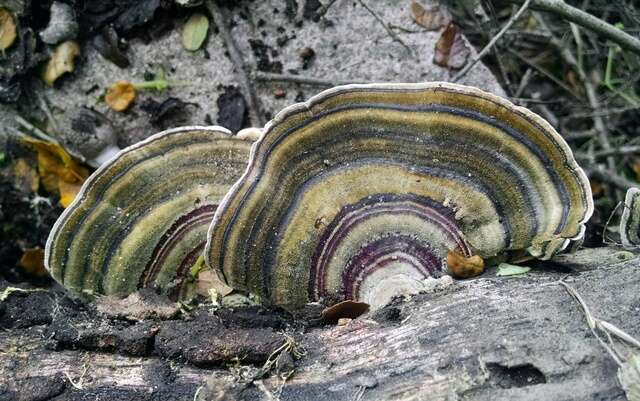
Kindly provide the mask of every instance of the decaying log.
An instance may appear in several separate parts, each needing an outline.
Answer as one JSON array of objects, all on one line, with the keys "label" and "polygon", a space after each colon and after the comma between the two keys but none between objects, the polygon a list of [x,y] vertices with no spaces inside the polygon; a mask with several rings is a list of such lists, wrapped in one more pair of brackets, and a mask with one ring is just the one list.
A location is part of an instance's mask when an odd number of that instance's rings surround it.
[{"label": "decaying log", "polygon": [[[400,301],[340,326],[309,327],[293,321],[284,314],[259,309],[211,312],[206,306],[188,313],[189,319],[131,322],[100,317],[92,307],[79,305],[61,296],[58,290],[13,294],[0,304],[0,326],[9,327],[0,333],[0,400],[186,400],[197,399],[306,400],[328,399],[349,400],[622,400],[626,399],[616,379],[617,367],[590,332],[580,308],[558,282],[561,278],[580,292],[595,316],[609,321],[634,336],[640,336],[640,260],[628,252],[610,249],[582,251],[557,263],[540,264],[524,278],[499,278],[490,270],[480,278],[455,282],[439,292],[425,293]],[[285,340],[284,330],[306,351],[296,362],[293,374],[279,373],[275,363],[267,370],[259,369]]]}]

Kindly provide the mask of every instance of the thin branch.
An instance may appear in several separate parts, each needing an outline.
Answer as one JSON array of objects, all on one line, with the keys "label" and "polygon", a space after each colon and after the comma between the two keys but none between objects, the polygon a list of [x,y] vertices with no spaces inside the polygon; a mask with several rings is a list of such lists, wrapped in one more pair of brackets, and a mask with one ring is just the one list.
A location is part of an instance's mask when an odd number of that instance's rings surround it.
[{"label": "thin branch", "polygon": [[617,148],[612,148],[604,150],[594,152],[593,156],[596,158],[605,158],[610,156],[619,155],[623,155],[640,154],[640,146],[624,146]]},{"label": "thin branch", "polygon": [[[530,8],[553,13],[569,21],[593,31],[613,41],[622,47],[640,55],[640,39],[637,38],[610,24],[580,9],[567,4],[562,0],[532,0]],[[514,3],[520,4],[521,0],[510,0]]]},{"label": "thin branch", "polygon": [[384,28],[388,34],[392,39],[394,41],[402,45],[408,52],[412,57],[415,57],[412,49],[406,44],[400,38],[384,21],[381,17],[362,0],[358,0],[359,3],[379,22]]},{"label": "thin branch", "polygon": [[338,85],[343,85],[357,83],[367,83],[364,81],[338,81],[307,77],[289,74],[266,73],[264,72],[256,71],[252,73],[253,78],[258,81],[269,82],[289,82],[306,85],[325,87],[330,87]]},{"label": "thin branch", "polygon": [[453,77],[452,82],[456,82],[468,73],[480,60],[483,57],[492,49],[495,44],[520,17],[527,9],[532,0],[525,0],[521,7],[518,10],[507,22],[503,27],[490,41],[460,72]]},{"label": "thin branch", "polygon": [[626,190],[631,187],[636,187],[639,185],[638,182],[632,181],[624,177],[619,175],[614,171],[608,169],[601,165],[595,165],[585,169],[586,174],[591,178],[594,178],[605,183],[610,184],[617,188],[622,190]]},{"label": "thin branch", "polygon": [[229,17],[225,11],[216,4],[215,0],[206,0],[206,6],[212,17],[213,21],[217,27],[227,48],[231,60],[239,72],[238,81],[245,96],[249,107],[249,113],[252,124],[264,125],[266,121],[264,117],[258,96],[249,78],[249,69],[245,62],[231,33],[227,24]]}]

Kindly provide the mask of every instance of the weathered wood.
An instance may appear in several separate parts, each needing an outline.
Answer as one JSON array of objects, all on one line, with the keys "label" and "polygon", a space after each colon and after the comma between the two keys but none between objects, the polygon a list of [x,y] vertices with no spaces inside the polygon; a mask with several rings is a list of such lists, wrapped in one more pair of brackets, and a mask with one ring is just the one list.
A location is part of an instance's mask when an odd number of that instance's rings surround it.
[{"label": "weathered wood", "polygon": [[[298,325],[293,337],[306,349],[306,355],[296,361],[295,373],[285,382],[273,372],[259,381],[241,381],[242,374],[255,373],[258,368],[217,362],[212,367],[200,368],[184,362],[195,351],[211,352],[213,339],[222,329],[227,337],[235,326],[227,321],[226,315],[198,317],[191,321],[143,322],[134,325],[153,325],[152,342],[141,358],[79,349],[54,350],[63,346],[54,328],[66,319],[80,328],[84,319],[91,319],[91,310],[70,316],[73,309],[58,302],[52,303],[53,323],[9,330],[0,333],[0,400],[191,400],[200,386],[199,399],[250,399],[261,400],[276,399],[279,392],[281,400],[343,399],[348,400],[542,400],[624,400],[624,394],[616,380],[616,366],[589,331],[581,310],[557,281],[562,278],[580,292],[595,316],[607,320],[635,336],[640,336],[640,258],[618,262],[630,256],[612,249],[596,253],[604,265],[596,265],[585,250],[557,265],[536,268],[525,278],[499,278],[490,270],[481,278],[456,282],[440,292],[418,295],[352,321],[346,325],[302,329]],[[171,331],[181,324],[204,327],[217,319],[230,327],[216,326],[195,338],[184,338],[183,351],[159,357],[157,342],[180,331]],[[262,314],[260,328],[237,328],[242,335],[267,331],[266,339],[251,338],[255,348],[268,344],[253,360],[259,367],[279,329],[265,328],[274,324]],[[95,316],[101,328],[116,323]],[[66,374],[77,384],[87,368],[78,388],[74,388]],[[122,326],[118,334],[130,329]],[[5,315],[11,311],[7,304]]]}]

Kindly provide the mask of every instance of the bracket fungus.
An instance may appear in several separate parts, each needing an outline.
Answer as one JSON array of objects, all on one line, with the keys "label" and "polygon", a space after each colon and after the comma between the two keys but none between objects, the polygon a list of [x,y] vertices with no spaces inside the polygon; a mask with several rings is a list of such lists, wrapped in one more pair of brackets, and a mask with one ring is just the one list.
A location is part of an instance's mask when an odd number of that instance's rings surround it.
[{"label": "bracket fungus", "polygon": [[186,285],[205,245],[207,228],[219,202],[246,168],[252,142],[234,138],[225,128],[193,126],[174,129],[162,132],[123,150],[93,173],[85,183],[77,197],[56,222],[48,239],[45,252],[45,265],[55,279],[77,295],[88,294],[126,295],[142,287],[155,286],[174,299],[184,298],[189,291]]},{"label": "bracket fungus", "polygon": [[547,259],[565,247],[570,239],[580,238],[594,207],[587,178],[574,159],[569,146],[549,124],[533,112],[478,89],[448,83],[352,85],[336,87],[280,112],[267,126],[252,151],[248,169],[222,201],[209,230],[204,260],[232,287],[258,294],[266,303],[294,307],[313,301],[333,303],[349,299],[380,305],[378,297],[400,293],[428,276],[438,277],[447,273],[446,258],[450,250],[468,258],[475,255],[485,258],[523,249],[536,258]]},{"label": "bracket fungus", "polygon": [[623,207],[623,211],[619,228],[621,239],[623,247],[632,249],[638,247],[640,244],[640,189],[632,187],[627,190]]}]

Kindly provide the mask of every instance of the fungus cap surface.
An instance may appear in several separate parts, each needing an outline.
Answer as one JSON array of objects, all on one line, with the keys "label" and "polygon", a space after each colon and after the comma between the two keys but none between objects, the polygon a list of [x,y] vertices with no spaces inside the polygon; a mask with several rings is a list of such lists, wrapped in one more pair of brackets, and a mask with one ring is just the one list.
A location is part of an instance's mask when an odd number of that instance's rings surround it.
[{"label": "fungus cap surface", "polygon": [[509,250],[526,250],[537,258],[548,258],[584,233],[584,224],[592,214],[593,204],[587,178],[574,159],[568,145],[546,121],[530,111],[478,89],[448,83],[352,85],[336,87],[282,111],[267,126],[252,151],[248,169],[224,199],[209,230],[205,259],[231,287],[255,292],[269,302],[280,305],[298,306],[311,301],[337,302],[347,298],[371,303],[391,288],[413,288],[418,280],[446,273],[445,259],[449,250],[467,256],[491,257]]},{"label": "fungus cap surface", "polygon": [[622,245],[626,248],[634,248],[640,245],[640,189],[633,187],[627,190],[619,229],[621,238]]},{"label": "fungus cap surface", "polygon": [[123,150],[93,173],[85,183],[74,201],[57,220],[48,239],[45,252],[45,265],[55,279],[76,294],[103,294],[126,295],[142,287],[155,286],[174,299],[182,298],[185,294],[183,286],[192,268],[202,254],[206,240],[206,233],[216,207],[231,186],[241,175],[247,164],[251,142],[234,138],[225,128],[193,126],[174,129],[162,132]]}]

